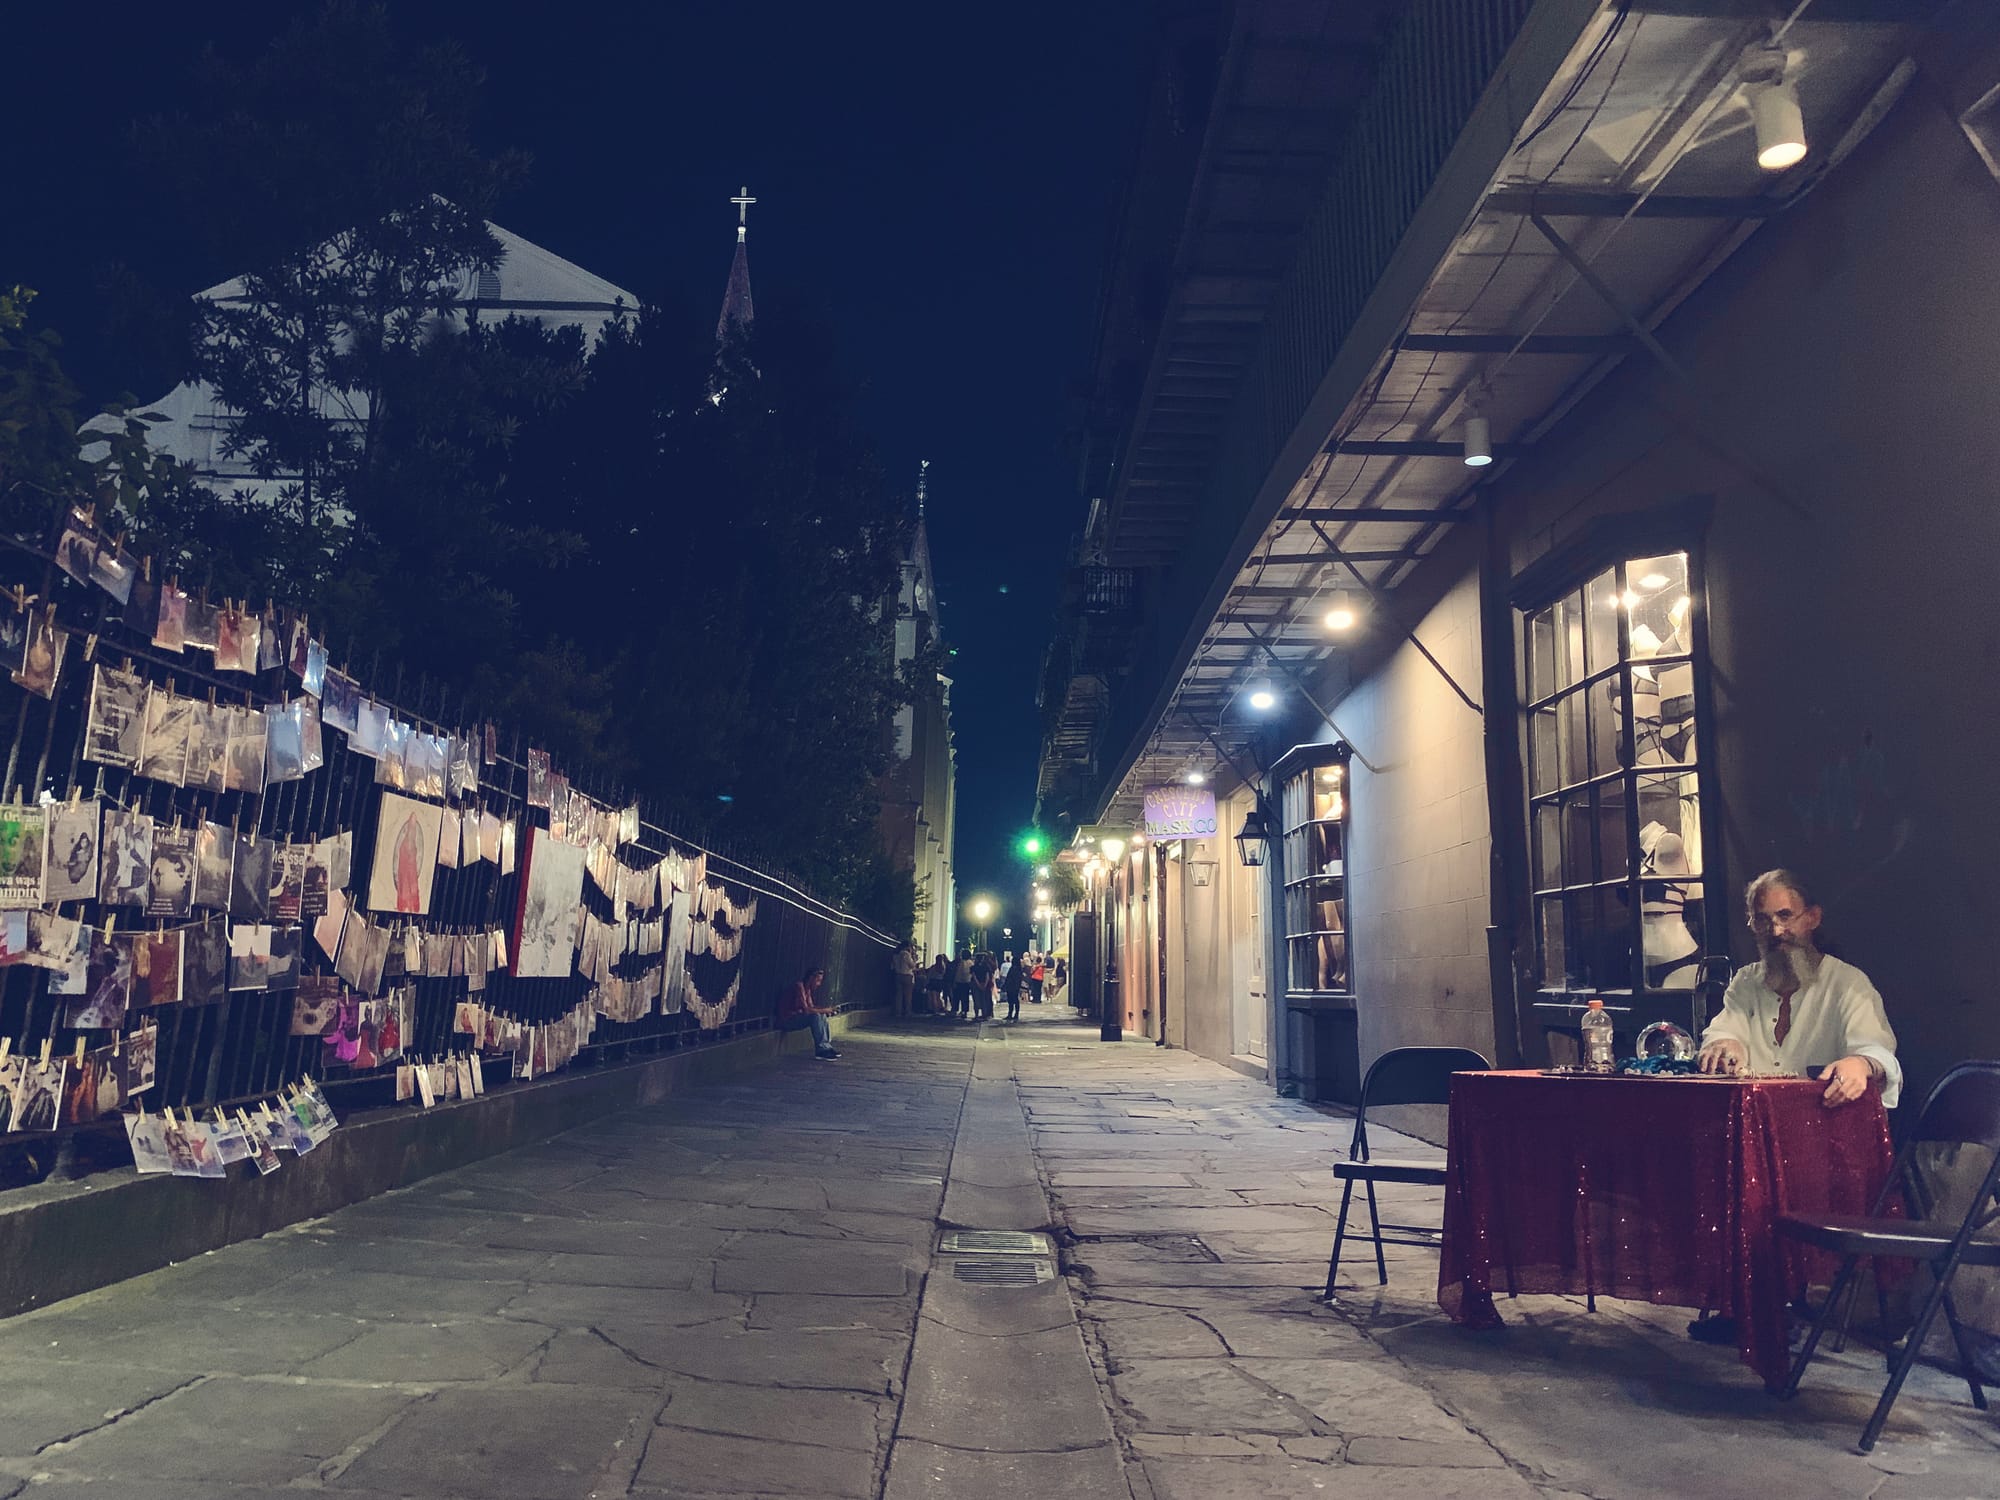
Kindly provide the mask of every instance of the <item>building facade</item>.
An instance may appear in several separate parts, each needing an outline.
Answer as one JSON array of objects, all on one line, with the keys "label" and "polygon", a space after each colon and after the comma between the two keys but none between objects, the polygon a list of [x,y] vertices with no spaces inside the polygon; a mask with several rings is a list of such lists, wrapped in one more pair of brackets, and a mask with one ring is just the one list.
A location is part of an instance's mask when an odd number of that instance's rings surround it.
[{"label": "building facade", "polygon": [[[493,269],[468,273],[455,316],[469,325],[518,317],[552,328],[579,327],[587,348],[593,348],[609,323],[638,317],[639,300],[627,291],[490,221],[486,226],[501,246],[502,256]],[[193,467],[198,478],[221,494],[259,497],[289,482],[284,477],[260,478],[245,458],[227,452],[236,417],[206,382],[185,382],[141,409],[163,419],[147,425],[147,445]],[[234,278],[196,293],[197,300],[225,304],[246,297],[243,279]],[[366,395],[355,398],[354,421],[366,420]]]},{"label": "building facade", "polygon": [[[913,873],[918,910],[912,937],[925,959],[953,950],[957,902],[953,859],[955,814],[955,758],[950,715],[951,681],[942,671],[930,671],[935,683],[897,711],[893,724],[889,767],[880,781],[882,804],[879,824],[883,845],[895,867]],[[924,512],[926,481],[920,478],[917,520],[902,564],[892,614],[897,669],[906,672],[917,662],[935,662],[942,637]]]},{"label": "building facade", "polygon": [[[1883,990],[1915,1099],[1957,1058],[2000,1054],[2000,1019],[1983,998],[1980,955],[1997,914],[1976,852],[1989,831],[1969,792],[1996,708],[1962,679],[2000,646],[1978,599],[2000,545],[1985,369],[2000,315],[1981,270],[2000,248],[2000,47],[1990,6],[1851,2],[1772,10],[1678,0],[1419,0],[1384,9],[1363,85],[1326,87],[1326,113],[1342,117],[1307,214],[1266,228],[1285,243],[1225,306],[1193,275],[1231,269],[1204,184],[1247,158],[1218,155],[1256,116],[1238,84],[1301,7],[1229,6],[1171,274],[1131,398],[1099,436],[1081,559],[1124,576],[1133,603],[1109,633],[1078,612],[1044,687],[1043,817],[1071,828],[1108,958],[1099,993],[1125,1027],[1229,1061],[1309,1098],[1352,1099],[1366,1064],[1394,1045],[1450,1042],[1514,1064],[1571,1057],[1583,1003],[1602,997],[1625,1039],[1659,1018],[1690,1028],[1720,997],[1702,984],[1753,956],[1739,896],[1748,877],[1782,863],[1810,880],[1840,949]],[[1195,774],[1220,790],[1215,835],[1134,845],[1144,791]],[[1231,343],[1201,332],[1234,313],[1252,330]],[[1246,822],[1261,830],[1253,869],[1234,845]],[[1264,1012],[1261,1054],[1243,1015]]]}]

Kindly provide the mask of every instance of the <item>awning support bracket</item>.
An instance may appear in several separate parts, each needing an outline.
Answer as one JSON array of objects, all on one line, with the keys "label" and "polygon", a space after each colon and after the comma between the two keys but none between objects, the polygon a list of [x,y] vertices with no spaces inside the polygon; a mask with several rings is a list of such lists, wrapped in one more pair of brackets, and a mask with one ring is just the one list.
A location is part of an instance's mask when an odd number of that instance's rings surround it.
[{"label": "awning support bracket", "polygon": [[[1394,622],[1395,616],[1387,596],[1359,570],[1355,564],[1340,548],[1317,519],[1310,519],[1309,524],[1337,559],[1369,595],[1380,615]],[[1398,624],[1398,630],[1435,670],[1456,695],[1476,714],[1483,715],[1483,707],[1468,694],[1441,662],[1421,640],[1413,628],[1405,628]]]}]

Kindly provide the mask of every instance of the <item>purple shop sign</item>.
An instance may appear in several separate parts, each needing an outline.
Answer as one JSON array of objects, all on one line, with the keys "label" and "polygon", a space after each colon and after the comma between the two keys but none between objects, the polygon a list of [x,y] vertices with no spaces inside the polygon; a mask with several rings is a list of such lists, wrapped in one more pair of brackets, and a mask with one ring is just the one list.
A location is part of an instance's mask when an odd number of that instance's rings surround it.
[{"label": "purple shop sign", "polygon": [[1199,838],[1215,835],[1218,826],[1214,791],[1189,786],[1169,785],[1147,789],[1144,796],[1145,835],[1154,840]]}]

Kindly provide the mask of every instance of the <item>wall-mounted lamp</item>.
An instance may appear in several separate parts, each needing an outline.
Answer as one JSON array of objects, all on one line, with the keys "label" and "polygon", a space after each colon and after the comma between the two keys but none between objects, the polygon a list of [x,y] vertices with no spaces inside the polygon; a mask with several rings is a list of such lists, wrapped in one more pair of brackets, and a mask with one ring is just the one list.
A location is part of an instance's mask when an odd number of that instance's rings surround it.
[{"label": "wall-mounted lamp", "polygon": [[1247,867],[1255,868],[1264,865],[1270,832],[1260,800],[1246,815],[1244,823],[1235,837],[1242,863]]}]

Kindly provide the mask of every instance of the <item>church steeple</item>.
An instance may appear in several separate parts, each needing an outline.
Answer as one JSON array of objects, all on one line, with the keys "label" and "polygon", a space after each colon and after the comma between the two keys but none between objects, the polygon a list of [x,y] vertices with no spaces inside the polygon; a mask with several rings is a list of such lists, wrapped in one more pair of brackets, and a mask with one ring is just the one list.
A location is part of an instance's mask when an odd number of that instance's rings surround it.
[{"label": "church steeple", "polygon": [[747,260],[747,208],[756,201],[744,186],[730,201],[740,209],[736,246],[716,333],[718,344],[724,343],[732,336],[747,333],[753,322],[754,312]]}]

